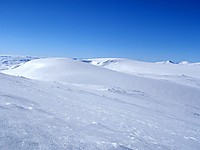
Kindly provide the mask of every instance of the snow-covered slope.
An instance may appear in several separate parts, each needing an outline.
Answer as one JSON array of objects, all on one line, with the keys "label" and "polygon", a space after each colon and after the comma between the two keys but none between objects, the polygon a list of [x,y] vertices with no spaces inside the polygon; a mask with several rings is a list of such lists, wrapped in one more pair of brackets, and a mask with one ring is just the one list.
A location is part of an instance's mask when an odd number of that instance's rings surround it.
[{"label": "snow-covered slope", "polygon": [[[200,86],[190,86],[165,80],[149,78],[112,70],[75,60],[60,58],[48,58],[46,59],[39,59],[30,61],[17,68],[8,70],[2,72],[16,76],[0,75],[0,93],[0,148],[3,149],[189,149],[200,149]],[[193,79],[197,83],[198,79]]]},{"label": "snow-covered slope", "polygon": [[157,62],[155,63],[162,64],[179,64],[170,60],[168,60],[166,61]]},{"label": "snow-covered slope", "polygon": [[81,60],[84,62],[99,66],[116,71],[132,75],[136,75],[138,76],[156,79],[162,79],[167,80],[178,83],[183,84],[190,86],[199,87],[200,85],[200,67],[199,63],[188,63],[184,62],[177,64],[170,61],[164,62],[155,63],[143,62],[125,59],[119,58],[101,58],[97,59],[93,59]]},{"label": "snow-covered slope", "polygon": [[100,58],[98,59],[90,59],[84,60],[82,61],[87,62],[98,66],[102,66],[109,69],[113,70],[130,74],[145,74],[164,75],[183,75],[187,76],[196,77],[200,78],[200,66],[194,65],[198,63],[184,63],[178,64],[170,62],[172,61],[153,63],[136,61],[127,59],[117,58]]},{"label": "snow-covered slope", "polygon": [[[124,77],[131,78],[133,77],[126,75],[102,68],[89,64],[83,63],[79,61],[66,58],[48,58],[44,59],[41,59],[35,60],[28,62],[21,66],[17,68],[3,71],[3,73],[10,74],[10,75],[23,76],[28,78],[41,80],[50,81],[55,81],[65,83],[72,83],[91,84],[115,84],[113,81],[120,82],[122,82],[118,79],[122,80],[126,78]],[[112,76],[113,80],[111,83],[109,77],[110,76]],[[119,76],[114,76],[117,74]]]}]

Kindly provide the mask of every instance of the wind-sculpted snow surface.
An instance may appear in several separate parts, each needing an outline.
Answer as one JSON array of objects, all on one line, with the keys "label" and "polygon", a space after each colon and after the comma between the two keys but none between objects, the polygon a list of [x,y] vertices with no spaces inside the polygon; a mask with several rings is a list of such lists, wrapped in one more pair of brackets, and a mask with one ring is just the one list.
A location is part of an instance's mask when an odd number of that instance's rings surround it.
[{"label": "wind-sculpted snow surface", "polygon": [[[193,149],[200,150],[200,88],[197,86],[189,86],[186,84],[175,83],[168,80],[161,80],[132,75],[114,71],[75,60],[59,58],[49,58],[30,61],[19,67],[5,72],[17,76],[11,76],[0,73],[0,149],[85,149],[114,149],[128,150],[131,149],[183,149],[188,150]],[[193,78],[194,82],[200,82],[194,78]]]}]

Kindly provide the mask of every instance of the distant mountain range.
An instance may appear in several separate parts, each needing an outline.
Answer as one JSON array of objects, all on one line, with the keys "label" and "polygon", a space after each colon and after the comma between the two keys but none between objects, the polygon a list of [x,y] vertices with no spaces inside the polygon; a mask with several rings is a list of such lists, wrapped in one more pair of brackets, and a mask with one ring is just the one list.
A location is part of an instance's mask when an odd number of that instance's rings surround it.
[{"label": "distant mountain range", "polygon": [[35,59],[39,59],[39,57],[25,56],[0,56],[0,70],[3,70],[8,69],[12,67],[14,67],[14,68],[19,66],[20,65],[31,60]]}]

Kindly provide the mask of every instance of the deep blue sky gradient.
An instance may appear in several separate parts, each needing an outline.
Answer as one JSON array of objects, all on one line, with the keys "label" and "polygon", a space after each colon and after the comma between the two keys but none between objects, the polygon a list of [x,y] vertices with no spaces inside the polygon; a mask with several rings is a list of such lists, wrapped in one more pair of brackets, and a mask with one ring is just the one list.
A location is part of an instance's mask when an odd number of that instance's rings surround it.
[{"label": "deep blue sky gradient", "polygon": [[23,55],[48,56],[76,57],[81,58],[106,57],[124,57],[138,60],[151,61],[171,60],[176,61],[188,60],[192,62],[200,61],[200,0],[0,0],[0,54]]}]

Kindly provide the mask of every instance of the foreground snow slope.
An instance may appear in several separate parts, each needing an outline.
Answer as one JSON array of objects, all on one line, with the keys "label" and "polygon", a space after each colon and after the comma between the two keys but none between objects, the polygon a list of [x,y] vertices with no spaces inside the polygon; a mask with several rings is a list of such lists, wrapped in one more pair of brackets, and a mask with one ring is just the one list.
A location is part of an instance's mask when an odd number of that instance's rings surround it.
[{"label": "foreground snow slope", "polygon": [[[0,74],[0,93],[0,148],[3,149],[160,149],[200,149],[200,88],[176,83],[166,80],[161,80],[141,77],[118,72],[73,60],[60,58],[49,58],[30,61],[17,68],[3,72],[14,75],[25,76],[21,77],[17,77]],[[32,79],[23,78],[27,77]]]}]

